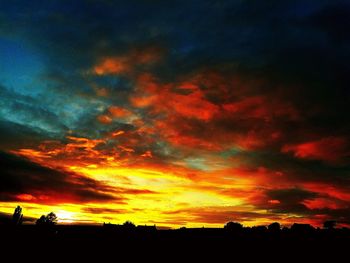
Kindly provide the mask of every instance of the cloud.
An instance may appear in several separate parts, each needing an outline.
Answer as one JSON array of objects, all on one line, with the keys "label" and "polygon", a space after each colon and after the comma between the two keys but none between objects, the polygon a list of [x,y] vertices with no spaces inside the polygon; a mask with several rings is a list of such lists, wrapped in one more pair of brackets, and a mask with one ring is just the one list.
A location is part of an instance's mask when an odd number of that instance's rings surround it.
[{"label": "cloud", "polygon": [[320,191],[320,192],[308,190],[300,188],[284,188],[280,189],[275,189],[265,190],[261,195],[256,197],[257,199],[253,201],[258,208],[262,209],[266,209],[271,213],[282,217],[286,214],[299,215],[297,216],[307,218],[315,224],[321,224],[323,220],[336,218],[341,223],[348,224],[349,220],[349,213],[346,212],[350,205],[350,199],[344,200],[339,199],[330,193]]},{"label": "cloud", "polygon": [[97,120],[103,124],[108,124],[112,123],[112,118],[111,118],[107,115],[99,115],[97,119],[99,119]]},{"label": "cloud", "polygon": [[128,211],[124,209],[114,209],[110,208],[92,207],[84,207],[83,210],[84,212],[94,214],[116,214],[116,215],[125,213]]},{"label": "cloud", "polygon": [[233,221],[241,222],[245,224],[251,224],[255,222],[266,223],[275,221],[282,218],[275,215],[268,213],[262,213],[251,211],[237,211],[238,207],[207,207],[203,208],[191,208],[165,212],[165,214],[176,218],[176,217],[181,218],[189,217],[193,218],[194,222],[210,224],[222,224],[222,226],[228,222]]},{"label": "cloud", "polygon": [[0,105],[1,106],[0,110],[1,114],[5,120],[29,127],[35,129],[43,130],[47,133],[56,133],[65,132],[67,128],[60,120],[58,116],[53,112],[49,110],[45,107],[40,105],[39,101],[36,98],[18,93],[12,90],[10,90],[4,87],[0,86],[0,95],[2,98]]},{"label": "cloud", "polygon": [[324,161],[330,163],[338,163],[345,159],[345,158],[350,156],[350,153],[348,147],[348,143],[346,139],[342,137],[327,137],[316,141],[306,142],[294,145],[287,145],[283,146],[281,151],[284,153],[292,153],[297,158],[315,160],[319,160]]},{"label": "cloud", "polygon": [[1,119],[0,120],[0,148],[3,150],[9,150],[15,148],[23,148],[38,145],[41,141],[50,139],[54,138],[52,134],[49,134],[41,129],[29,127],[28,126]]},{"label": "cloud", "polygon": [[315,199],[319,194],[302,189],[294,188],[289,189],[275,189],[266,191],[265,193],[268,198],[268,205],[271,211],[279,213],[294,213],[301,214],[305,213],[308,209],[303,203],[304,201],[311,200]]},{"label": "cloud", "polygon": [[63,203],[73,203],[77,202],[81,203],[98,202],[125,202],[124,198],[113,195],[113,189],[104,184],[89,178],[70,172],[63,171],[50,168],[31,162],[27,160],[7,153],[1,152],[1,169],[2,171],[0,191],[1,192],[0,199],[3,201],[19,201],[52,204]]},{"label": "cloud", "polygon": [[133,115],[131,114],[133,113],[128,110],[124,108],[116,106],[112,106],[108,108],[108,110],[113,117],[118,118],[122,118],[127,117],[131,115]]},{"label": "cloud", "polygon": [[128,68],[125,61],[123,59],[119,58],[106,58],[99,64],[95,66],[94,70],[97,75],[112,74],[116,74],[121,73],[128,70]]},{"label": "cloud", "polygon": [[98,64],[94,66],[93,70],[95,74],[100,75],[116,75],[126,73],[131,73],[136,70],[140,66],[150,65],[160,60],[161,56],[161,49],[154,47],[144,47],[130,50],[128,54],[126,54],[119,56],[106,57],[100,60]]}]

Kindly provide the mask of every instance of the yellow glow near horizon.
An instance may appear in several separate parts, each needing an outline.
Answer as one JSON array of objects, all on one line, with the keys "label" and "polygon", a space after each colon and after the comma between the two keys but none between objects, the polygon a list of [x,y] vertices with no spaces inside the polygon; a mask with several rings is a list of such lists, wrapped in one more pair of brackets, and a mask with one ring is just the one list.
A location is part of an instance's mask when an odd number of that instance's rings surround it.
[{"label": "yellow glow near horizon", "polygon": [[59,223],[73,223],[75,220],[75,212],[68,211],[64,210],[59,210],[55,213],[56,215]]},{"label": "yellow glow near horizon", "polygon": [[[153,191],[149,194],[135,194],[126,192],[122,195],[126,199],[125,203],[111,202],[101,204],[101,203],[68,204],[46,205],[27,203],[22,204],[25,216],[30,217],[37,218],[52,211],[56,213],[59,223],[63,224],[68,223],[99,223],[108,222],[120,224],[128,220],[132,221],[136,224],[156,224],[159,226],[182,227],[184,224],[188,227],[194,227],[203,226],[203,223],[195,221],[189,213],[184,214],[181,212],[177,215],[171,211],[184,210],[194,207],[220,207],[241,205],[245,202],[242,199],[218,194],[212,191],[204,191],[196,187],[203,186],[211,186],[206,182],[197,182],[185,177],[151,169],[142,168],[138,169],[111,167],[100,168],[89,166],[87,167],[73,167],[74,171],[104,183],[109,186],[124,189],[148,190]],[[0,203],[0,207],[7,213],[12,213],[14,208],[19,204],[16,203]],[[222,226],[222,224],[210,223],[205,225],[218,226]]]},{"label": "yellow glow near horizon", "polygon": [[[41,204],[29,203],[33,200],[25,200],[20,204],[26,217],[31,217],[33,222],[42,215],[52,211],[57,215],[59,224],[81,223],[98,224],[105,222],[120,224],[128,220],[141,225],[147,224],[177,228],[182,226],[191,227],[201,227],[205,226],[216,227],[222,227],[225,220],[235,220],[235,213],[256,212],[254,206],[247,206],[246,197],[243,191],[249,191],[254,184],[255,177],[243,176],[230,170],[203,171],[197,170],[193,173],[190,169],[179,167],[144,166],[138,167],[125,167],[115,163],[103,165],[62,165],[67,169],[79,174],[90,178],[106,186],[107,192],[100,192],[113,196],[115,200],[100,202],[81,202],[73,200],[74,204],[70,204],[67,198],[67,203],[49,204]],[[261,217],[253,221],[249,220],[239,220],[246,226],[269,222],[268,215],[264,218],[265,211],[260,211]],[[18,203],[8,203],[2,202],[0,206],[3,212],[11,214]],[[214,218],[206,220],[202,217],[206,212]]]}]

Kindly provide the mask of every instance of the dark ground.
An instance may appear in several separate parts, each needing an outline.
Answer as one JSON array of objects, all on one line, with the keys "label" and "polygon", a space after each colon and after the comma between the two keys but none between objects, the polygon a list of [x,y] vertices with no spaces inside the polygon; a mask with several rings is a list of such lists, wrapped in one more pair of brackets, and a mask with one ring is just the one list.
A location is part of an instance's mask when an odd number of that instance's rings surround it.
[{"label": "dark ground", "polygon": [[126,229],[114,226],[69,226],[59,225],[45,228],[33,225],[9,226],[0,226],[1,242],[1,254],[9,253],[11,257],[27,259],[37,259],[58,261],[75,260],[82,261],[94,259],[109,259],[113,262],[126,262],[120,258],[131,260],[158,260],[165,262],[176,260],[195,259],[194,261],[225,262],[234,262],[238,258],[246,260],[259,259],[259,261],[276,262],[292,261],[297,262],[314,262],[318,260],[333,262],[349,262],[350,238],[350,229],[333,229],[329,230],[302,228],[293,230],[289,229],[270,231],[265,228],[259,228],[236,230],[202,228],[196,229],[158,230],[152,227]]}]

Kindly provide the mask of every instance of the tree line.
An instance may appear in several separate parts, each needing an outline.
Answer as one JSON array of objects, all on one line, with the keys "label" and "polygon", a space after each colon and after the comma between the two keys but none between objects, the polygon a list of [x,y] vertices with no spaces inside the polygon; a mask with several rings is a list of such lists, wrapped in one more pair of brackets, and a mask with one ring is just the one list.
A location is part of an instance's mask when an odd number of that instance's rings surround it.
[{"label": "tree line", "polygon": [[[42,215],[41,217],[36,220],[36,226],[44,226],[48,227],[56,225],[58,221],[58,218],[54,212],[51,212],[46,215]],[[282,227],[279,222],[274,222],[266,226],[258,226],[252,227],[253,230],[262,231],[268,231],[273,233],[278,231],[287,229],[286,227]],[[237,222],[230,221],[224,225],[224,229],[230,232],[234,232],[238,233],[243,231],[245,228],[241,223]],[[23,222],[23,217],[22,208],[19,206],[17,206],[14,211],[12,218],[12,224],[19,227]],[[307,224],[299,224],[295,223],[291,226],[291,230],[300,231],[310,231],[314,229],[313,225]],[[335,229],[337,224],[336,220],[328,220],[323,223],[323,228],[329,230]],[[128,229],[132,230],[132,229],[136,228],[135,224],[130,221],[126,221],[123,225],[121,225],[124,229]],[[109,223],[104,223],[103,226],[107,228],[108,227],[112,227],[117,225]],[[185,227],[181,227],[182,230],[186,229]]]}]

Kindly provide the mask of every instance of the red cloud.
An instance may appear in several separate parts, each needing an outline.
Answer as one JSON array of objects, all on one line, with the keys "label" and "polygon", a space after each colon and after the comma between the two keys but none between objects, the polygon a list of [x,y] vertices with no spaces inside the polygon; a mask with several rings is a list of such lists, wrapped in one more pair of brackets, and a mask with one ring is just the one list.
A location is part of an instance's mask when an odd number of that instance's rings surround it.
[{"label": "red cloud", "polygon": [[175,110],[179,114],[185,116],[189,118],[194,118],[199,119],[205,121],[212,119],[214,115],[218,113],[219,107],[205,99],[202,92],[198,88],[197,90],[185,95],[179,94],[168,94],[173,98],[169,102],[169,107]]},{"label": "red cloud", "polygon": [[154,77],[149,74],[142,74],[137,80],[137,88],[136,93],[129,98],[133,106],[142,108],[151,106],[154,113],[164,113],[168,115],[178,115],[190,118],[199,119],[205,121],[212,119],[214,115],[218,113],[219,107],[205,98],[204,92],[196,85],[192,83],[181,83],[179,84],[175,83],[163,85],[158,82]]},{"label": "red cloud", "polygon": [[282,116],[286,116],[292,119],[298,119],[299,117],[297,112],[292,106],[287,103],[277,101],[273,101],[273,98],[269,98],[265,96],[253,96],[251,97],[247,97],[235,102],[231,102],[223,105],[223,108],[230,113],[241,116],[244,118],[250,118],[261,119],[267,121],[271,121],[272,118]]},{"label": "red cloud", "polygon": [[[238,146],[246,150],[259,149],[269,146],[273,147],[284,138],[283,128],[278,123],[282,121],[296,121],[300,119],[298,111],[291,103],[284,100],[280,94],[253,95],[260,82],[255,83],[218,73],[200,72],[195,75],[185,78],[180,81],[171,83],[162,83],[154,76],[150,74],[143,74],[137,77],[134,92],[129,98],[132,105],[138,108],[142,108],[148,113],[148,117],[155,119],[151,125],[155,127],[162,138],[174,145],[217,151],[234,146]],[[242,90],[247,92],[242,94]]]},{"label": "red cloud", "polygon": [[284,153],[292,153],[297,158],[303,159],[318,160],[324,161],[330,163],[336,163],[340,161],[345,157],[349,157],[348,144],[346,139],[342,137],[328,137],[319,140],[301,143],[302,144],[289,144],[282,147],[281,151]]},{"label": "red cloud", "polygon": [[326,209],[324,208],[333,209],[339,209],[348,207],[343,203],[345,202],[341,202],[338,200],[334,200],[327,198],[318,198],[311,200],[307,200],[302,203],[307,206],[310,209]]}]

